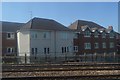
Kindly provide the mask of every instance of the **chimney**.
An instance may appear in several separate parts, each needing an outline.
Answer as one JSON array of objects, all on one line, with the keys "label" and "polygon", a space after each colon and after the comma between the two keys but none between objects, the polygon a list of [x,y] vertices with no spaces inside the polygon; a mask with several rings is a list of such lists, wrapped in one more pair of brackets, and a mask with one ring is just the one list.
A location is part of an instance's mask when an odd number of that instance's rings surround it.
[{"label": "chimney", "polygon": [[112,26],[108,26],[108,29],[113,30],[113,27]]}]

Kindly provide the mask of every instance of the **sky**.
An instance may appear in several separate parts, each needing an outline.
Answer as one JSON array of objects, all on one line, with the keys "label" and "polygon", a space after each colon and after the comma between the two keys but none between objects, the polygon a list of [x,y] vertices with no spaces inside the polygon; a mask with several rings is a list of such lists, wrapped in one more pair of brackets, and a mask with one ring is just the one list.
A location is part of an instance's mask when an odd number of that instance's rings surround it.
[{"label": "sky", "polygon": [[115,31],[118,31],[118,2],[3,2],[2,5],[2,20],[5,21],[16,22],[20,22],[24,23],[29,21],[31,18],[36,17],[42,18],[53,19],[61,23],[66,26],[70,26],[69,25],[77,20],[82,20],[91,21],[96,23],[107,28],[108,26],[112,25]]}]

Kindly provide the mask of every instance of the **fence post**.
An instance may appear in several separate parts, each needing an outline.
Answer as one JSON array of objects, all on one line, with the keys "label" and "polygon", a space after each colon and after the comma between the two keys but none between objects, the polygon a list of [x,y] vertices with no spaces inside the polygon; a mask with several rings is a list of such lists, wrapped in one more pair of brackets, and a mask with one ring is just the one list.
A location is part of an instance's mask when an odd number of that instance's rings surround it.
[{"label": "fence post", "polygon": [[95,51],[95,62],[97,62],[97,53]]},{"label": "fence post", "polygon": [[104,62],[106,62],[106,53],[104,53]]},{"label": "fence post", "polygon": [[114,62],[116,62],[116,55],[114,51]]},{"label": "fence post", "polygon": [[84,53],[85,61],[86,63],[86,53]]},{"label": "fence post", "polygon": [[25,65],[27,62],[27,56],[25,52]]},{"label": "fence post", "polygon": [[92,56],[92,63],[93,61],[93,52],[91,58]]}]

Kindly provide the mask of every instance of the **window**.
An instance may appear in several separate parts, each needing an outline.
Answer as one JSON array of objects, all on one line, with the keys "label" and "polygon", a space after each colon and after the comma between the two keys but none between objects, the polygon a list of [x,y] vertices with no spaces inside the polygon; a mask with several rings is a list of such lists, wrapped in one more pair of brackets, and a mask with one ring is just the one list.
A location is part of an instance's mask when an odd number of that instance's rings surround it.
[{"label": "window", "polygon": [[7,39],[14,39],[15,37],[14,33],[7,33]]},{"label": "window", "polygon": [[97,39],[98,35],[98,32],[96,31],[94,35],[94,37],[96,37]]},{"label": "window", "polygon": [[69,52],[69,47],[67,47],[67,52]]},{"label": "window", "polygon": [[13,53],[14,52],[14,48],[10,47],[7,48],[7,53]]},{"label": "window", "polygon": [[49,55],[49,48],[47,48],[47,52]]},{"label": "window", "polygon": [[104,37],[105,39],[106,35],[103,31],[102,36],[103,39]]},{"label": "window", "polygon": [[69,51],[69,47],[61,47],[62,51],[62,53],[70,52]]},{"label": "window", "polygon": [[32,38],[35,39],[37,38],[37,33],[32,33]]},{"label": "window", "polygon": [[37,34],[35,34],[35,38],[37,38]]},{"label": "window", "polygon": [[37,48],[32,48],[31,52],[33,53],[31,54],[37,54],[38,52]]},{"label": "window", "polygon": [[44,33],[44,37],[45,39],[47,34],[45,33]]},{"label": "window", "polygon": [[90,37],[91,33],[89,30],[86,30],[84,34],[85,37]]},{"label": "window", "polygon": [[50,52],[49,48],[44,48],[44,54],[49,54],[50,53],[49,50]]},{"label": "window", "polygon": [[99,48],[99,47],[98,43],[95,43],[95,49]]},{"label": "window", "polygon": [[37,48],[35,48],[35,52],[37,55],[38,50],[37,52]]},{"label": "window", "polygon": [[34,53],[34,49],[33,47],[31,51],[32,53],[33,55]]},{"label": "window", "polygon": [[112,42],[110,42],[110,48],[114,48],[114,43]]},{"label": "window", "polygon": [[74,46],[74,52],[78,52],[78,46]]},{"label": "window", "polygon": [[109,37],[112,38],[114,38],[114,33],[110,32],[112,33],[109,33]]},{"label": "window", "polygon": [[64,50],[65,53],[66,51],[66,47],[64,47],[65,52]]},{"label": "window", "polygon": [[105,48],[106,48],[106,43],[104,43],[106,42],[102,43],[102,47]]},{"label": "window", "polygon": [[62,53],[64,53],[64,47],[62,47]]},{"label": "window", "polygon": [[50,32],[43,32],[43,39],[50,39]]},{"label": "window", "polygon": [[91,49],[91,44],[89,43],[84,43],[85,50],[86,49]]}]

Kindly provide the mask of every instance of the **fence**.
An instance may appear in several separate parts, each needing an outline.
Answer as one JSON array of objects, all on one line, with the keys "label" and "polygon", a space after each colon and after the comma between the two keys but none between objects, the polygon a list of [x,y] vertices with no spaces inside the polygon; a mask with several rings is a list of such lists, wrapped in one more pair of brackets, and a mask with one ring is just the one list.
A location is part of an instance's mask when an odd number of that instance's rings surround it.
[{"label": "fence", "polygon": [[58,57],[54,56],[48,56],[50,55],[46,56],[26,56],[26,54],[23,56],[3,56],[2,59],[2,63],[9,63],[18,64],[27,63],[25,64],[30,63],[36,64],[41,63],[57,63],[72,62],[101,62],[105,63],[103,62],[119,63],[120,61],[120,54],[115,53],[107,54],[103,53],[105,54],[85,54],[81,55],[69,56],[63,55],[65,56],[56,56]]}]

